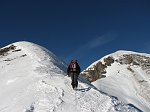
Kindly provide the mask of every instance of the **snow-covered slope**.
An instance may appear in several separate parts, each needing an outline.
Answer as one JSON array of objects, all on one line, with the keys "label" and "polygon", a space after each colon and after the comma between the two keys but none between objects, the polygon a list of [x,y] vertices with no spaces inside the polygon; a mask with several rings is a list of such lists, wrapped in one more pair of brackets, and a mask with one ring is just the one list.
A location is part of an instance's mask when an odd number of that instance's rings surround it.
[{"label": "snow-covered slope", "polygon": [[[100,79],[96,79],[96,81],[93,80],[92,84],[94,85],[100,90],[108,94],[116,97],[120,100],[128,104],[133,105],[142,111],[146,112],[150,112],[150,56],[149,54],[139,53],[128,51],[118,51],[114,53],[106,56],[90,65],[83,73],[84,75],[88,77],[91,75],[99,74]],[[105,71],[101,74],[100,71]]]},{"label": "snow-covered slope", "polygon": [[115,97],[111,97],[95,89],[94,86],[87,84],[84,80],[80,79],[79,84],[77,91],[72,90],[70,83],[71,83],[70,77],[66,76],[65,69],[66,71],[66,65],[53,54],[44,48],[38,45],[28,42],[19,42],[11,44],[5,47],[0,50],[0,112],[115,112],[118,110],[129,112],[127,111],[137,112],[138,110],[129,105],[124,104],[119,102]]}]

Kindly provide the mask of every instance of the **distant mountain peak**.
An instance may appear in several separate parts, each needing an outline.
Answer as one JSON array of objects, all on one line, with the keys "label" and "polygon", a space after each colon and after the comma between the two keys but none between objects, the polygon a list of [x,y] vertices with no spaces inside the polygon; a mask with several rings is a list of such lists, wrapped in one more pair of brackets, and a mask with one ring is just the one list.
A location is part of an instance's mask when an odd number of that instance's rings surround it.
[{"label": "distant mountain peak", "polygon": [[150,80],[149,82],[150,76],[150,54],[133,52],[131,51],[127,51],[121,50],[103,57],[92,64],[85,70],[81,73],[82,76],[94,84],[100,90],[105,92],[113,96],[115,96],[125,102],[130,103],[143,110],[146,112],[150,111],[150,104],[149,106],[150,98],[150,94],[149,96],[150,88]]}]

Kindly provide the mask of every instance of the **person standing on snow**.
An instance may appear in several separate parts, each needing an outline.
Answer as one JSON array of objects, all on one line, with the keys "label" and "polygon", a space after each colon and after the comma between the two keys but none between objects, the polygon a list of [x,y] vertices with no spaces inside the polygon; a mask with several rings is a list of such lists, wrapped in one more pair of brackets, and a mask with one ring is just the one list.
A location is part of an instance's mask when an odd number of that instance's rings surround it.
[{"label": "person standing on snow", "polygon": [[78,77],[81,71],[79,64],[78,65],[77,60],[72,60],[69,65],[67,71],[68,76],[71,76],[72,83],[71,84],[73,89],[76,89],[78,86]]}]

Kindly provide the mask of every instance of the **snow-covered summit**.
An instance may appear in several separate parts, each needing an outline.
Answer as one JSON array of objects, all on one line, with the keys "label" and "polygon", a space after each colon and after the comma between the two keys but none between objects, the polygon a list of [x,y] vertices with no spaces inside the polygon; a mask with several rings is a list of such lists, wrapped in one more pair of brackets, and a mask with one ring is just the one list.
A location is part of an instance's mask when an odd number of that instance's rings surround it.
[{"label": "snow-covered summit", "polygon": [[91,68],[99,62],[103,62],[105,58],[110,57],[108,56],[112,57],[117,60],[118,59],[124,55],[129,55],[130,54],[134,55],[138,55],[150,57],[150,54],[142,53],[135,52],[131,51],[121,50],[119,50],[115,52],[107,55],[98,60],[93,63],[88,67],[87,68],[87,69]]},{"label": "snow-covered summit", "polygon": [[141,110],[141,111],[148,112],[150,111],[150,94],[149,96],[150,90],[150,54],[140,53],[129,51],[127,51],[121,50],[103,57],[90,65],[87,69],[83,71],[82,75],[87,79],[100,90],[110,95],[115,96],[122,101],[126,102],[128,104],[132,104]]},{"label": "snow-covered summit", "polygon": [[[14,46],[17,46],[18,49],[22,49],[24,53],[30,56],[30,58],[33,58],[31,59],[37,61],[42,64],[43,62],[45,66],[46,63],[47,67],[49,63],[50,67],[52,70],[56,69],[56,67],[57,67],[61,70],[65,71],[66,69],[66,65],[62,60],[58,59],[58,57],[51,52],[45,48],[36,44],[30,42],[24,41],[19,42],[13,43]],[[59,70],[55,70],[57,71]]]},{"label": "snow-covered summit", "polygon": [[[59,58],[49,51],[42,47],[38,45],[28,42],[17,42],[0,49],[0,111],[3,112],[117,112],[117,109],[121,109],[122,111],[126,111],[139,112],[134,107],[120,103],[118,105],[118,100],[98,91],[94,86],[88,84],[83,80],[80,79],[79,84],[77,91],[74,91],[71,87],[71,81],[70,77],[66,76],[65,70],[66,66]],[[117,106],[120,104],[121,108]]]}]

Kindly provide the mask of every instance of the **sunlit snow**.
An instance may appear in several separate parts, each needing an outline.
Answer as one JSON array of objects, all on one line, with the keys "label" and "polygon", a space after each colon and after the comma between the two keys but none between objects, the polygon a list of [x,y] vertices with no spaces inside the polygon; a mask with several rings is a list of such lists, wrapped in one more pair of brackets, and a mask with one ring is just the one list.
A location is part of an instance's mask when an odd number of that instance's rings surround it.
[{"label": "sunlit snow", "polygon": [[[17,42],[12,45],[16,46],[16,50],[21,49],[22,50],[15,51],[11,50],[4,56],[0,56],[0,112],[141,112],[137,107],[138,107],[144,111],[149,111],[149,103],[144,100],[135,93],[140,92],[135,89],[136,83],[131,83],[133,82],[129,80],[133,80],[130,75],[132,73],[126,74],[128,73],[123,66],[115,65],[117,63],[113,63],[115,68],[116,66],[119,71],[121,69],[120,73],[117,74],[113,68],[107,69],[109,70],[108,77],[102,80],[99,80],[93,83],[94,85],[90,84],[82,78],[79,78],[79,87],[75,92],[71,87],[71,79],[66,74],[66,64],[55,56],[54,54],[42,47],[38,45],[28,42]],[[142,71],[138,68],[135,68],[140,76]],[[129,102],[133,105],[129,105],[125,102]],[[149,78],[145,76],[144,79]],[[136,107],[132,106],[135,105]]]}]

